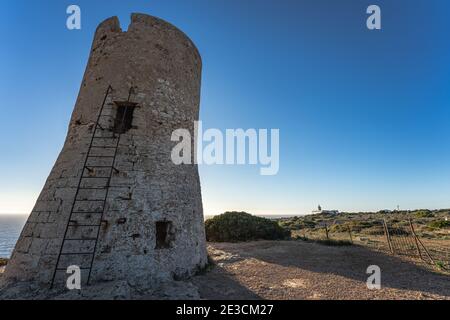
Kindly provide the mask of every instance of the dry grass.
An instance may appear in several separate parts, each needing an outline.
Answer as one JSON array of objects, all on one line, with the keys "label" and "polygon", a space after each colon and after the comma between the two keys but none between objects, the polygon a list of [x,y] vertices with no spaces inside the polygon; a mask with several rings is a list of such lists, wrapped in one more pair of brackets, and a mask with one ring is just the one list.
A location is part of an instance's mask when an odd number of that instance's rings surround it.
[{"label": "dry grass", "polygon": [[391,252],[385,235],[383,221],[387,224],[394,243],[398,248],[395,253],[419,258],[417,246],[414,242],[409,220],[413,222],[414,230],[431,255],[431,261],[422,249],[422,257],[430,264],[431,268],[439,267],[450,271],[450,228],[447,220],[450,216],[450,210],[416,210],[385,213],[341,213],[337,215],[330,215],[322,214],[280,219],[279,223],[290,231],[294,238],[304,238],[320,241],[326,239],[341,241],[349,241],[378,251]]}]

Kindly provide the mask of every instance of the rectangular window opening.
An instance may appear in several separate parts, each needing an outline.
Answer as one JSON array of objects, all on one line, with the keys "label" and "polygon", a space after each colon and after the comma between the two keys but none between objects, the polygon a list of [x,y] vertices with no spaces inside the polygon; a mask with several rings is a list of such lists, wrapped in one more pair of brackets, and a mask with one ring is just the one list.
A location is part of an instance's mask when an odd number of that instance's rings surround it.
[{"label": "rectangular window opening", "polygon": [[136,106],[136,104],[127,102],[116,102],[117,108],[117,109],[113,131],[115,133],[116,133],[120,134],[125,133],[132,128],[133,116],[134,110]]},{"label": "rectangular window opening", "polygon": [[159,221],[157,222],[156,223],[156,249],[164,249],[169,248],[171,247],[172,237],[171,233],[172,229],[172,222],[168,221]]}]

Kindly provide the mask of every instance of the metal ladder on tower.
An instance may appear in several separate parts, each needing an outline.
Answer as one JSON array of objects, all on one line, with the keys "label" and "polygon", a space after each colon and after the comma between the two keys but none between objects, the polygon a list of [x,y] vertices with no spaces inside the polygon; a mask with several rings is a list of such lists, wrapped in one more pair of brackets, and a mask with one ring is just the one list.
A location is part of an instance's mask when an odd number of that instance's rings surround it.
[{"label": "metal ladder on tower", "polygon": [[110,85],[107,90],[97,118],[86,156],[66,227],[52,279],[51,285],[53,288],[59,272],[65,275],[68,267],[74,265],[79,267],[87,285],[90,279],[101,227],[106,222],[102,219],[105,213],[111,179],[114,171],[118,172],[114,165],[120,140],[120,134],[114,133],[112,129],[101,127],[100,122],[103,117],[113,117],[103,114],[105,103],[112,90]]}]

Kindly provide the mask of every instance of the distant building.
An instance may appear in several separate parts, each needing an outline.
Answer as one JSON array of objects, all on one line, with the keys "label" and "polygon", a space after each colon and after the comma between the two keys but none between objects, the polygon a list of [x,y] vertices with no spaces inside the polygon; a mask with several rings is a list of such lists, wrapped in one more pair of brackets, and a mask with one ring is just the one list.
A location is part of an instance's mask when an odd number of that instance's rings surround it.
[{"label": "distant building", "polygon": [[339,212],[338,210],[323,210],[321,206],[319,204],[318,209],[319,210],[313,210],[312,213],[313,215],[318,214],[332,215],[336,215],[340,213]]}]

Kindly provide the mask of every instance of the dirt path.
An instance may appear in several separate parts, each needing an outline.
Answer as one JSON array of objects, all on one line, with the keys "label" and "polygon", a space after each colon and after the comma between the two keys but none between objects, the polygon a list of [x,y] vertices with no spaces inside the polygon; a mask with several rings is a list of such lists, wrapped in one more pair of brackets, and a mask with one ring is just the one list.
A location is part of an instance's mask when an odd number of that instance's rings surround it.
[{"label": "dirt path", "polygon": [[[201,297],[205,299],[446,299],[450,299],[450,276],[428,270],[411,262],[406,261],[358,246],[332,247],[298,241],[260,241],[239,244],[223,243],[209,243],[208,250],[216,265],[212,270],[204,275],[195,277],[192,282],[199,288]],[[366,286],[367,275],[366,270],[369,265],[378,265],[381,269],[381,290],[369,290]]]}]

